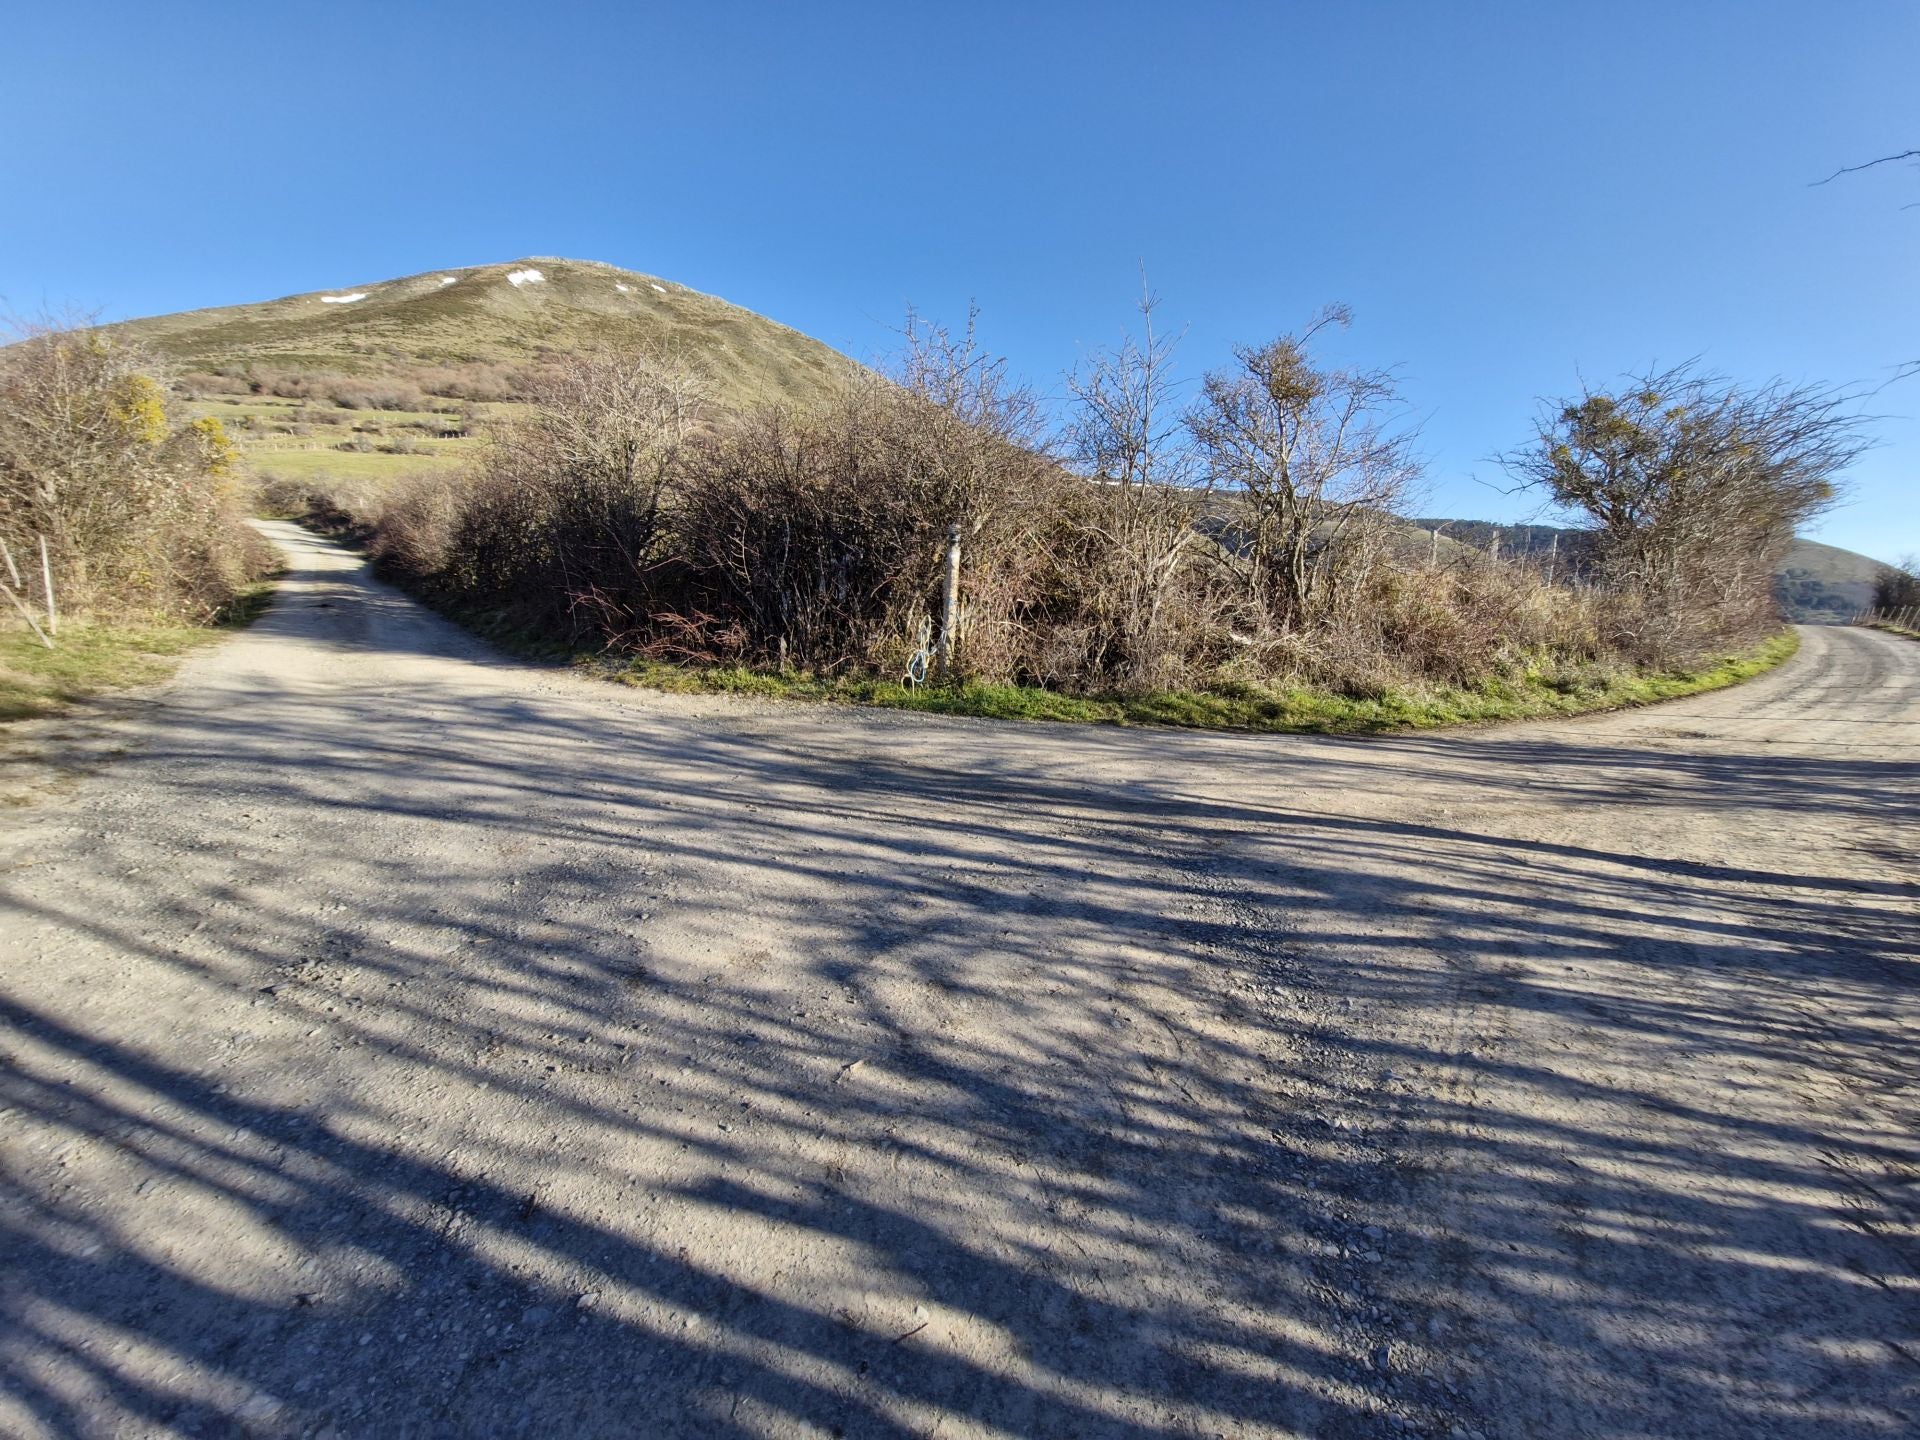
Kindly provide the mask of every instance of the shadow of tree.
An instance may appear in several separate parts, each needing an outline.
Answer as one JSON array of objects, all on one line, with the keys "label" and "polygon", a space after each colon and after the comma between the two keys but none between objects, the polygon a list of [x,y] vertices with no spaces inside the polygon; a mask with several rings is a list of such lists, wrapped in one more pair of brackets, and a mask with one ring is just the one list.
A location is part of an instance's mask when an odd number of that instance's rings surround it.
[{"label": "shadow of tree", "polygon": [[1224,737],[998,731],[914,720],[605,712],[574,698],[430,681],[378,708],[384,673],[355,684],[351,643],[303,690],[241,684],[185,700],[73,817],[46,820],[38,869],[9,873],[17,963],[5,977],[4,1426],[24,1433],[1045,1435],[1898,1434],[1913,1412],[1915,1267],[1912,876],[1795,867],[1777,846],[1717,859],[1531,832],[1603,803],[1730,826],[1911,822],[1920,773],[1913,761],[1788,754],[1704,755],[1533,733],[1262,746]]}]

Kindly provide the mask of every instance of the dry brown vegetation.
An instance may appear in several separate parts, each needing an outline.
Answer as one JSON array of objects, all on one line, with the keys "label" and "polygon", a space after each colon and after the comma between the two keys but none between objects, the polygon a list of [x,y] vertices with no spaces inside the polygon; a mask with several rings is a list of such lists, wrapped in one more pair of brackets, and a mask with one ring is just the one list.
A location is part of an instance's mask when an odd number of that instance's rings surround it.
[{"label": "dry brown vegetation", "polygon": [[[236,477],[237,453],[219,422],[179,415],[166,385],[145,353],[103,332],[41,327],[0,351],[0,539],[12,561],[0,578],[44,612],[48,579],[62,615],[103,619],[162,618],[202,623],[215,619],[267,565],[266,547],[245,523]],[[48,560],[38,563],[43,541]]]},{"label": "dry brown vegetation", "polygon": [[1836,476],[1866,448],[1852,396],[1839,390],[1773,384],[1747,390],[1689,365],[1628,377],[1615,392],[1592,390],[1547,407],[1532,444],[1507,460],[1522,481],[1589,522],[1594,573],[1610,597],[1609,634],[1637,659],[1656,660],[1734,643],[1777,625],[1778,611],[1771,580],[1800,526],[1837,500]]},{"label": "dry brown vegetation", "polygon": [[185,398],[268,396],[356,410],[415,411],[455,407],[436,402],[484,403],[533,398],[549,381],[554,363],[536,360],[524,363],[452,362],[437,364],[391,364],[377,377],[270,364],[251,364],[185,372],[175,379],[174,388]]},{"label": "dry brown vegetation", "polygon": [[[711,412],[697,377],[659,356],[582,355],[555,365],[526,384],[527,413],[504,423],[476,470],[352,495],[321,487],[304,505],[366,534],[379,565],[411,586],[539,635],[652,659],[893,677],[941,631],[941,579],[950,528],[962,537],[962,601],[951,638],[957,676],[1094,694],[1305,684],[1368,697],[1401,687],[1573,682],[1596,671],[1680,665],[1761,639],[1779,625],[1769,595],[1772,562],[1794,525],[1826,502],[1850,432],[1835,408],[1793,421],[1818,397],[1769,391],[1745,396],[1681,375],[1655,402],[1645,381],[1624,402],[1643,429],[1638,517],[1595,507],[1599,563],[1553,577],[1535,562],[1438,547],[1398,517],[1421,479],[1392,373],[1325,366],[1313,354],[1318,331],[1347,317],[1332,310],[1302,332],[1242,350],[1183,404],[1176,387],[1173,342],[1154,328],[1151,302],[1135,332],[1070,377],[1068,422],[1051,435],[1034,395],[964,333],[909,317],[904,352],[889,377],[851,376],[836,406],[806,414],[774,408],[736,417]],[[1539,443],[1513,462],[1566,506],[1587,504],[1576,482],[1593,422],[1605,397],[1587,396],[1543,421]]]}]

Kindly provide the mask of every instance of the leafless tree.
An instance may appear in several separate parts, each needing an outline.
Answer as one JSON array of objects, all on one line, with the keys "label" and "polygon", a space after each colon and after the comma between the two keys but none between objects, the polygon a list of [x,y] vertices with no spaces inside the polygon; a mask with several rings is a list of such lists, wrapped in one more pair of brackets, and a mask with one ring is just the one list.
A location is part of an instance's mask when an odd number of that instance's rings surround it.
[{"label": "leafless tree", "polygon": [[1139,305],[1140,330],[1090,357],[1066,382],[1073,404],[1064,447],[1098,489],[1075,523],[1087,545],[1079,552],[1092,570],[1086,592],[1099,633],[1093,662],[1146,682],[1160,652],[1172,605],[1202,540],[1196,525],[1204,501],[1206,476],[1189,441],[1181,413],[1172,363],[1179,339],[1156,330],[1156,297],[1145,293]]},{"label": "leafless tree", "polygon": [[1239,503],[1230,516],[1225,558],[1243,590],[1283,628],[1306,626],[1330,614],[1359,592],[1420,472],[1392,372],[1318,366],[1310,355],[1310,343],[1329,326],[1350,324],[1349,310],[1336,305],[1322,312],[1302,332],[1236,350],[1234,367],[1209,373],[1188,422],[1212,485]]}]

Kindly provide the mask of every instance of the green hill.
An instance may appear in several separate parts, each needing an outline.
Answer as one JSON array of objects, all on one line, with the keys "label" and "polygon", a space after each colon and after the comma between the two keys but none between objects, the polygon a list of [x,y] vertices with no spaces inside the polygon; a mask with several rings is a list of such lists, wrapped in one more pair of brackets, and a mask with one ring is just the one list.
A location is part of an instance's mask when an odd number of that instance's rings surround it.
[{"label": "green hill", "polygon": [[183,367],[227,372],[253,367],[283,371],[325,371],[374,378],[420,367],[529,362],[548,354],[604,345],[652,348],[678,356],[710,377],[718,403],[734,408],[769,402],[813,405],[831,393],[851,362],[832,348],[743,308],[659,278],[596,263],[556,259],[529,259],[502,264],[444,270],[264,301],[130,321],[113,327]]},{"label": "green hill", "polygon": [[457,466],[474,451],[486,421],[512,411],[537,366],[555,356],[604,347],[645,350],[677,358],[705,376],[716,408],[739,411],[771,403],[808,409],[826,402],[858,367],[839,351],[755,313],[664,279],[594,262],[538,258],[445,270],[244,304],[134,320],[107,327],[147,347],[173,368],[196,411],[223,421],[257,475],[309,481],[317,477],[376,482],[409,472]]},{"label": "green hill", "polygon": [[[1870,604],[1875,579],[1884,566],[1870,557],[1810,540],[1796,538],[1775,574],[1775,592],[1788,619],[1803,623],[1842,623]],[[1426,518],[1411,523],[1429,530],[1440,529],[1443,538],[1485,549],[1498,540],[1502,554],[1546,556],[1551,550],[1565,563],[1579,564],[1588,538],[1583,530],[1541,525],[1511,525],[1456,519]]]}]

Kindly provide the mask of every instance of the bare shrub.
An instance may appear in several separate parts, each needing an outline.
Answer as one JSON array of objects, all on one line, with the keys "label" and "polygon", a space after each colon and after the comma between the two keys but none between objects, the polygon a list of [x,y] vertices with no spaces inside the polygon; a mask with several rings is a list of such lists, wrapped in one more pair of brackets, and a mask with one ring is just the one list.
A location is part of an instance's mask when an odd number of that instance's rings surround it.
[{"label": "bare shrub", "polygon": [[173,382],[177,392],[187,399],[197,399],[212,395],[240,396],[252,393],[252,387],[244,377],[223,373],[194,371],[179,375]]},{"label": "bare shrub", "polygon": [[[957,333],[910,314],[889,375],[855,374],[824,411],[711,417],[700,379],[663,357],[601,354],[547,361],[509,376],[526,409],[496,426],[472,473],[362,493],[340,483],[310,487],[303,504],[321,523],[369,529],[382,568],[448,597],[511,614],[529,630],[636,654],[702,664],[797,665],[821,674],[895,674],[941,623],[941,578],[950,529],[961,537],[961,605],[952,639],[960,676],[1092,692],[1310,684],[1370,697],[1408,686],[1554,682],[1626,661],[1648,663],[1765,628],[1750,550],[1766,551],[1831,493],[1830,470],[1847,452],[1848,433],[1811,391],[1737,394],[1666,384],[1667,408],[1633,397],[1645,463],[1674,481],[1639,521],[1601,529],[1576,566],[1470,552],[1440,563],[1439,544],[1398,517],[1419,476],[1390,372],[1325,366],[1312,354],[1316,334],[1347,316],[1333,309],[1301,333],[1242,350],[1185,406],[1150,297],[1136,332],[1091,358],[1069,381],[1070,420],[1051,440],[1034,395],[979,346],[973,319]],[[1539,476],[1565,478],[1564,504],[1617,414],[1571,405],[1542,428]],[[418,381],[438,396],[480,389],[491,373],[444,366]],[[426,422],[408,422],[389,447],[411,446]],[[1549,439],[1576,425],[1584,450]]]},{"label": "bare shrub", "polygon": [[[441,582],[472,598],[513,606],[534,623],[577,636],[595,625],[623,625],[646,608],[638,599],[648,591],[651,573],[662,559],[658,543],[669,480],[703,410],[705,384],[691,372],[661,357],[599,354],[575,358],[545,374],[524,416],[500,428],[490,450],[464,492],[447,540]],[[582,608],[582,596],[600,597]]]},{"label": "bare shrub", "polygon": [[910,314],[891,381],[852,376],[837,405],[806,418],[766,412],[701,446],[692,458],[674,520],[675,568],[691,608],[739,626],[756,658],[787,658],[822,671],[896,669],[923,634],[938,633],[940,585],[949,528],[961,534],[965,603],[953,638],[956,670],[984,678],[1005,678],[1022,671],[1046,558],[1039,540],[1074,480],[1040,453],[1041,412],[1029,388],[1008,381],[1003,362],[982,350],[972,321],[958,334]]},{"label": "bare shrub", "polygon": [[1140,331],[1095,354],[1067,381],[1073,404],[1065,444],[1093,491],[1068,509],[1065,582],[1077,601],[1065,623],[1086,637],[1087,649],[1078,666],[1083,682],[1097,677],[1147,689],[1182,682],[1190,669],[1191,637],[1180,643],[1181,596],[1191,588],[1195,561],[1205,545],[1197,524],[1203,512],[1205,475],[1188,443],[1174,388],[1173,358],[1178,339],[1155,331],[1155,298],[1145,295],[1140,304]]},{"label": "bare shrub", "polygon": [[1221,534],[1224,563],[1247,598],[1263,611],[1268,624],[1282,631],[1313,627],[1350,612],[1398,527],[1403,503],[1420,473],[1411,451],[1411,433],[1397,424],[1401,405],[1395,380],[1389,371],[1316,366],[1308,347],[1320,330],[1350,323],[1350,312],[1338,306],[1327,309],[1301,333],[1236,350],[1234,367],[1210,373],[1188,422],[1212,486],[1237,501]]},{"label": "bare shrub", "polygon": [[0,535],[17,556],[46,539],[60,591],[70,609],[161,612],[197,620],[211,619],[267,562],[265,547],[243,522],[237,494],[237,452],[217,419],[188,420],[171,412],[167,388],[145,354],[100,331],[42,328],[0,351]]},{"label": "bare shrub", "polygon": [[326,392],[340,408],[351,410],[397,411],[418,411],[424,407],[427,399],[420,389],[409,384],[354,382],[345,380],[330,380],[325,385]]},{"label": "bare shrub", "polygon": [[270,472],[263,472],[256,475],[252,489],[252,507],[261,514],[276,518],[303,518],[309,509],[310,485],[303,480]]},{"label": "bare shrub", "polygon": [[[355,519],[371,532],[369,552],[376,565],[405,576],[432,577],[445,571],[456,532],[464,519],[473,481],[468,476],[424,473],[389,482],[379,498],[376,514],[369,515],[369,497],[360,498]],[[330,497],[338,510],[344,497]]]},{"label": "bare shrub", "polygon": [[1618,640],[1645,661],[1663,661],[1754,638],[1779,623],[1771,579],[1797,527],[1836,501],[1838,473],[1866,448],[1850,396],[1833,390],[1772,384],[1748,390],[1688,365],[1628,378],[1617,392],[1591,390],[1551,406],[1536,424],[1535,440],[1504,460],[1521,481],[1592,523],[1598,575],[1620,595]]}]

